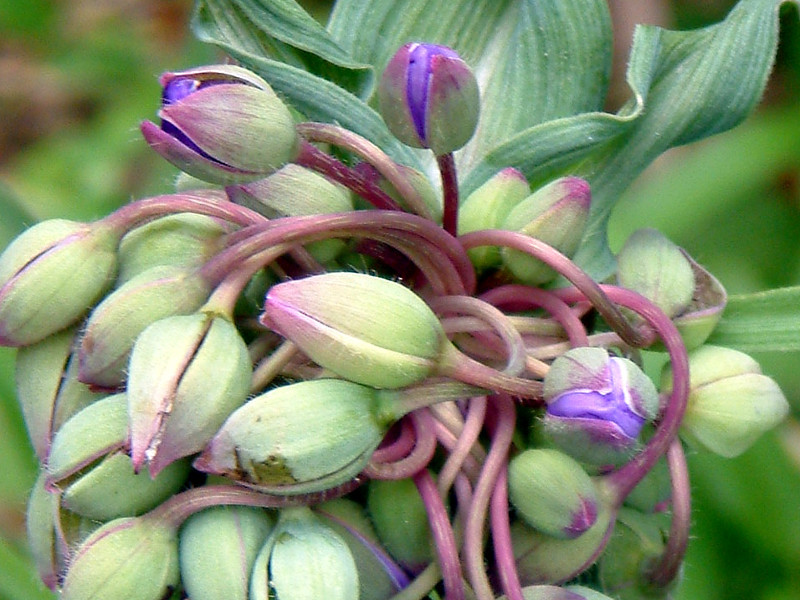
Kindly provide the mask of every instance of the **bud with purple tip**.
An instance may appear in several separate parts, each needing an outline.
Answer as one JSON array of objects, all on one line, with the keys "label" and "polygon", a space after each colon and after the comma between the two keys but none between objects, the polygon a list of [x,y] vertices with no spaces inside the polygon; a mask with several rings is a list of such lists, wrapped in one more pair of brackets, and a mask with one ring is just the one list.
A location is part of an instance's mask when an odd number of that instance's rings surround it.
[{"label": "bud with purple tip", "polygon": [[290,112],[266,82],[250,71],[231,65],[218,65],[192,69],[177,73],[166,73],[159,79],[163,87],[162,107],[158,114],[162,118],[161,127],[146,120],[141,126],[142,133],[153,149],[180,169],[202,180],[224,184],[263,178],[294,158],[298,150],[298,139]]},{"label": "bud with purple tip", "polygon": [[558,447],[579,460],[594,464],[618,464],[631,456],[639,446],[638,438],[644,424],[655,417],[658,407],[658,394],[652,381],[631,360],[611,356],[602,348],[581,347],[569,351],[555,360],[544,381],[544,400],[548,404],[543,426]]},{"label": "bud with purple tip", "polygon": [[449,47],[434,44],[409,43],[400,48],[388,64],[383,74],[379,89],[379,100],[382,115],[390,131],[402,142],[413,147],[430,148],[437,156],[450,153],[466,144],[472,136],[477,125],[479,110],[479,92],[477,82],[468,65]]}]

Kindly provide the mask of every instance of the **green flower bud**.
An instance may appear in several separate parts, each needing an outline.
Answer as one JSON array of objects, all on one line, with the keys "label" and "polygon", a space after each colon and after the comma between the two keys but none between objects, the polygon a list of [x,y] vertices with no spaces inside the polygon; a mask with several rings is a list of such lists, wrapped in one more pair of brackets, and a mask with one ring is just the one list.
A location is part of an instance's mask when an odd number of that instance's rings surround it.
[{"label": "green flower bud", "polygon": [[267,294],[262,322],[294,343],[318,364],[349,380],[379,388],[399,388],[421,381],[433,372],[446,339],[437,317],[419,296],[401,284],[373,276],[357,273],[333,272],[278,284]]},{"label": "green flower bud", "polygon": [[390,554],[394,558],[410,571],[418,571],[434,559],[432,536],[425,506],[412,479],[371,481],[368,487],[367,507],[379,538]]},{"label": "green flower bud", "polygon": [[658,394],[652,381],[631,360],[610,356],[604,348],[581,347],[570,350],[554,360],[544,382],[544,397],[547,407],[543,423],[545,430],[551,439],[560,449],[579,460],[592,464],[617,464],[629,458],[639,447],[639,436],[645,423],[655,418],[658,407]]},{"label": "green flower bud", "polygon": [[249,392],[252,368],[246,345],[232,322],[223,316],[200,312],[192,315],[167,317],[152,324],[137,339],[131,355],[127,396],[131,433],[131,459],[137,471],[146,461],[153,477],[173,461],[201,451],[229,415],[245,402]]},{"label": "green flower bud", "polygon": [[156,152],[180,169],[200,179],[221,184],[227,184],[263,178],[293,159],[299,150],[299,141],[290,112],[266,82],[250,71],[233,65],[215,65],[174,73],[166,73],[159,79],[164,89],[160,113],[161,127],[149,121],[142,122],[141,130],[146,140]]},{"label": "green flower bud", "polygon": [[45,486],[46,474],[42,470],[33,486],[28,502],[26,517],[27,540],[38,574],[46,586],[52,590],[56,590],[59,582],[59,574],[65,564],[66,545],[58,539],[57,533],[60,528],[59,520],[60,494],[48,492]]},{"label": "green flower bud", "polygon": [[661,458],[625,499],[625,504],[644,513],[659,512],[665,508],[671,496],[671,479],[666,460]]},{"label": "green flower bud", "polygon": [[182,526],[179,533],[179,552],[181,579],[185,591],[192,600],[248,600],[250,575],[257,555],[273,527],[273,519],[269,512],[263,509],[241,506],[220,506],[201,511],[190,517]]},{"label": "green flower bud", "polygon": [[[700,347],[689,354],[690,378],[690,391],[687,407],[680,430],[681,437],[692,444],[728,458],[737,456],[745,451],[764,433],[778,424],[788,415],[790,407],[778,385],[770,378],[762,374],[758,363],[746,354],[735,350],[710,345]],[[667,367],[662,378],[663,392],[671,391],[671,371]]]},{"label": "green flower bud", "polygon": [[65,423],[54,439],[53,448],[47,467],[48,485],[60,488],[62,505],[71,511],[84,517],[104,521],[124,516],[134,516],[150,510],[178,491],[186,479],[189,468],[188,461],[176,463],[153,479],[144,473],[136,474],[125,449],[128,437],[126,402],[122,393],[88,406]]},{"label": "green flower bud", "polygon": [[178,547],[176,532],[168,525],[147,517],[129,517],[114,520],[107,523],[87,538],[74,554],[65,578],[60,598],[64,600],[94,600],[100,598],[116,598],[130,600],[161,600],[179,584]]},{"label": "green flower bud", "polygon": [[[396,167],[403,175],[405,179],[417,193],[430,214],[430,219],[441,224],[443,208],[441,195],[435,190],[427,176],[413,168],[398,163]],[[381,187],[392,197],[411,212],[416,212],[411,207],[406,205],[405,201],[392,185],[387,180],[381,180]]]},{"label": "green flower bud", "polygon": [[584,469],[573,459],[560,451],[547,449],[529,449],[514,457],[508,467],[508,481],[509,497],[518,514],[532,527],[556,538],[573,538],[581,535],[593,525],[597,518],[598,504],[597,493],[591,479]]},{"label": "green flower bud", "polygon": [[356,565],[360,587],[359,600],[387,600],[409,584],[409,577],[389,557],[381,545],[370,521],[360,504],[345,498],[338,498],[313,507],[321,520],[343,539],[350,550]]},{"label": "green flower bud", "polygon": [[308,507],[281,509],[279,521],[257,558],[253,570],[250,587],[250,600],[317,600],[321,598],[328,600],[356,600],[359,596],[359,582],[355,563],[346,543],[332,530],[321,522]]},{"label": "green flower bud", "polygon": [[[479,230],[502,228],[507,217],[514,207],[530,195],[530,188],[524,175],[516,169],[509,167],[500,171],[466,197],[459,210],[458,223],[458,233],[463,234]],[[499,247],[483,246],[467,251],[476,269],[481,270],[500,265],[501,257]]]},{"label": "green flower bud", "polygon": [[511,527],[512,544],[520,579],[523,585],[548,583],[557,584],[571,579],[593,564],[599,555],[606,537],[610,532],[612,524],[610,507],[601,502],[595,523],[584,534],[572,539],[560,539],[547,535],[529,527],[520,521],[514,522]]},{"label": "green flower bud", "polygon": [[323,490],[344,483],[356,475],[365,467],[395,416],[389,414],[379,391],[344,380],[318,379],[278,387],[252,399],[231,415],[194,464],[195,468],[208,473],[224,475],[252,487],[273,493],[296,494]]},{"label": "green flower bud", "polygon": [[[234,200],[272,219],[289,216],[300,216],[353,211],[353,204],[349,193],[343,188],[333,183],[321,175],[295,164],[288,164],[267,178],[246,184],[233,187]],[[308,244],[308,251],[323,264],[334,259],[345,246],[345,241],[338,239],[330,239]]]},{"label": "green flower bud", "polygon": [[647,583],[646,572],[663,552],[665,539],[669,530],[669,516],[664,513],[653,513],[646,515],[635,510],[623,508],[619,511],[613,535],[598,562],[599,580],[603,590],[621,600],[635,600],[666,598],[669,590],[663,589],[655,589]]},{"label": "green flower bud", "polygon": [[[508,215],[503,224],[503,229],[520,232],[545,242],[567,256],[572,256],[578,247],[588,220],[591,193],[587,182],[577,177],[565,177],[556,180],[539,189],[515,206]],[[519,251],[503,247],[501,251],[503,263],[514,276],[523,282],[532,285],[539,285],[555,278],[556,272],[539,260]]]},{"label": "green flower bud", "polygon": [[151,323],[169,316],[191,313],[199,308],[207,299],[210,289],[209,284],[195,271],[172,266],[158,266],[141,273],[125,283],[102,301],[89,316],[80,347],[80,381],[102,387],[115,388],[124,383],[131,350],[139,334]]},{"label": "green flower bud", "polygon": [[381,113],[390,131],[403,143],[420,148],[429,148],[437,155],[453,152],[466,144],[474,133],[479,117],[479,92],[476,79],[469,67],[454,50],[441,45],[418,43],[409,43],[400,48],[387,65],[382,76],[378,92]]},{"label": "green flower bud", "polygon": [[119,267],[118,282],[125,282],[153,267],[167,265],[188,270],[201,266],[220,249],[221,237],[227,230],[220,221],[208,216],[189,213],[180,213],[159,218],[131,231],[121,239],[119,251]]},{"label": "green flower bud", "polygon": [[40,462],[45,462],[49,451],[53,430],[54,407],[74,342],[75,329],[73,328],[50,336],[32,345],[22,347],[17,353],[15,368],[15,382],[18,400],[32,445]]},{"label": "green flower bud", "polygon": [[660,232],[654,229],[640,229],[633,233],[624,244],[617,257],[618,266],[617,278],[620,285],[637,292],[653,302],[670,317],[674,317],[684,312],[690,305],[695,287],[695,281],[692,267],[681,249]]},{"label": "green flower bud", "polygon": [[116,250],[119,240],[117,232],[109,227],[62,220],[49,220],[38,224],[25,231],[10,244],[0,256],[0,345],[19,346],[32,344],[75,323],[101,295],[113,279],[116,268]]}]

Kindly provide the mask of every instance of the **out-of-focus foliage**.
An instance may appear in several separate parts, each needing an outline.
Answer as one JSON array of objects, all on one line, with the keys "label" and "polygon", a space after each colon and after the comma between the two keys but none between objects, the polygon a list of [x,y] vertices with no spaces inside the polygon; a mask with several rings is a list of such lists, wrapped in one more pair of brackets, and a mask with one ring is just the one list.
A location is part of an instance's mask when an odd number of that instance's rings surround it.
[{"label": "out-of-focus foliage", "polygon": [[[6,0],[0,4],[0,198],[0,249],[31,222],[50,217],[94,219],[132,198],[169,190],[174,170],[148,149],[138,133],[138,123],[156,112],[160,91],[157,74],[215,60],[214,51],[191,40],[187,26],[191,0],[77,0],[55,3],[44,0]],[[611,247],[616,250],[631,231],[640,227],[657,227],[712,271],[733,294],[800,284],[800,28],[796,9],[784,7],[778,63],[763,104],[742,126],[696,145],[671,151],[650,168],[620,201],[610,225]],[[727,461],[699,455],[689,456],[695,502],[693,536],[682,585],[676,597],[682,600],[781,600],[800,599],[800,509],[800,372],[797,353],[756,356],[767,374],[777,379],[794,409],[794,419],[739,458]],[[14,350],[0,348],[0,600],[35,599],[51,596],[38,582],[27,557],[24,536],[24,506],[36,467],[13,393]],[[684,29],[719,21],[733,4],[732,0],[612,1],[624,41],[622,23],[635,14],[663,26]],[[312,3],[314,14],[324,18],[326,1]],[[614,98],[625,98],[624,85],[615,91]]]}]

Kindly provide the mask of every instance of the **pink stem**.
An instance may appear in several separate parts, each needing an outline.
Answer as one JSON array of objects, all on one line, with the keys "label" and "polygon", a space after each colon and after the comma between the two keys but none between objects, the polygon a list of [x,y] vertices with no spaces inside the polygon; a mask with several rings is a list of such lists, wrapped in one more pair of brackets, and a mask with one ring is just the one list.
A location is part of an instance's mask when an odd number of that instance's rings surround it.
[{"label": "pink stem", "polygon": [[450,449],[450,453],[438,474],[438,487],[441,495],[445,495],[452,485],[470,454],[471,448],[476,441],[483,427],[487,404],[486,396],[472,398],[469,402],[465,423],[454,447]]},{"label": "pink stem", "polygon": [[454,158],[452,153],[437,156],[437,161],[440,171],[442,183],[443,195],[443,226],[444,230],[454,236],[457,235],[457,228],[459,197],[457,176]]},{"label": "pink stem", "polygon": [[372,479],[392,479],[392,480],[409,478],[425,468],[431,460],[436,449],[436,438],[434,434],[432,420],[428,409],[422,409],[409,413],[415,428],[416,442],[411,452],[405,457],[393,462],[379,463],[371,461],[362,473]]},{"label": "pink stem", "polygon": [[491,501],[490,513],[491,517],[491,530],[496,564],[502,588],[508,600],[524,600],[522,590],[518,576],[511,539],[508,504],[508,491],[507,487],[508,477],[507,464],[504,464],[498,475]]}]

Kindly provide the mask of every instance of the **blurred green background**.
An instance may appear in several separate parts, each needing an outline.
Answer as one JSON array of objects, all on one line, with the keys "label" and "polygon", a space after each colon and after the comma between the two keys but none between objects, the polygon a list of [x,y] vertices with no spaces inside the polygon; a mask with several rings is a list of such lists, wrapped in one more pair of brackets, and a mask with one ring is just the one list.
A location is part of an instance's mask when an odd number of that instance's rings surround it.
[{"label": "blurred green background", "polygon": [[[138,133],[138,122],[153,116],[159,104],[159,73],[220,59],[213,50],[193,41],[188,30],[191,0],[73,0],[65,3],[42,0],[0,0],[0,249],[28,225],[47,217],[93,219],[132,199],[170,190],[175,171],[148,149]],[[800,284],[800,29],[796,10],[786,7],[781,11],[782,33],[776,68],[759,111],[738,129],[664,155],[622,198],[610,225],[611,246],[617,250],[630,232],[644,226],[659,228],[714,273],[732,294]],[[681,600],[800,600],[800,355],[766,354],[758,356],[765,372],[779,381],[793,408],[794,418],[734,461],[694,453],[689,456],[694,496],[693,534],[683,582],[675,597]],[[37,469],[16,404],[13,387],[13,350],[0,347],[0,600],[27,600],[52,597],[37,581],[27,557],[23,509]],[[632,23],[641,21],[684,30],[720,20],[734,3],[730,0],[611,0],[618,47],[616,82],[609,97],[609,108],[617,107],[627,92],[622,79]],[[327,2],[304,2],[323,20]]]}]

